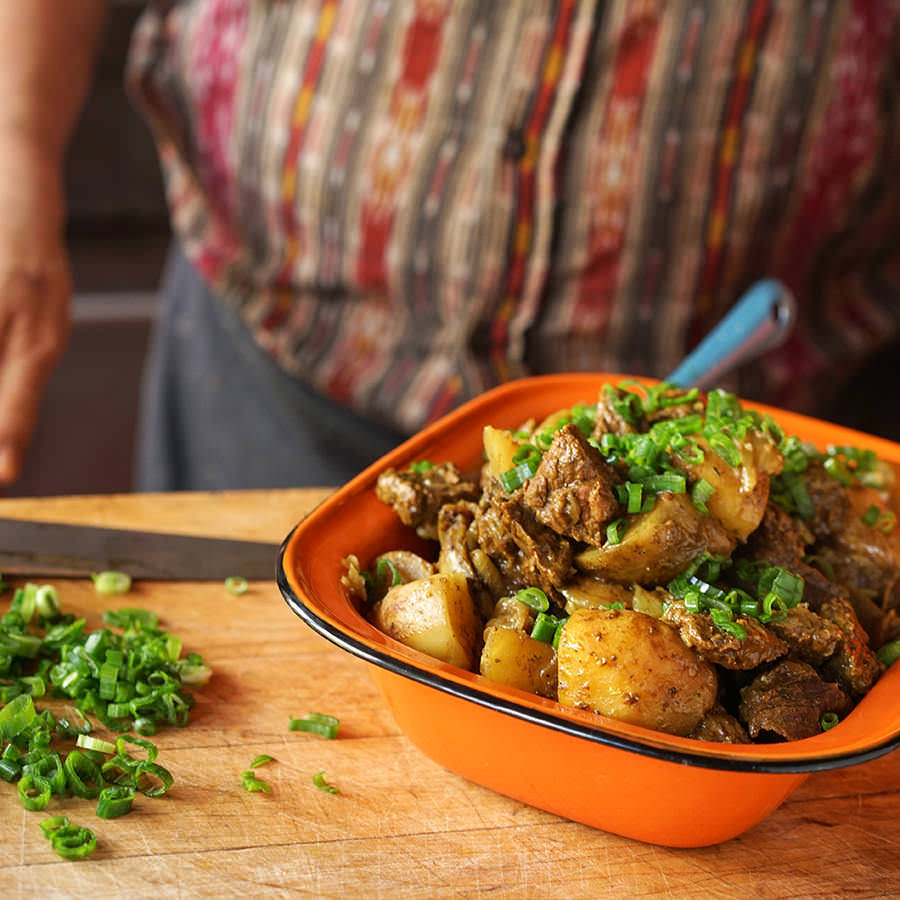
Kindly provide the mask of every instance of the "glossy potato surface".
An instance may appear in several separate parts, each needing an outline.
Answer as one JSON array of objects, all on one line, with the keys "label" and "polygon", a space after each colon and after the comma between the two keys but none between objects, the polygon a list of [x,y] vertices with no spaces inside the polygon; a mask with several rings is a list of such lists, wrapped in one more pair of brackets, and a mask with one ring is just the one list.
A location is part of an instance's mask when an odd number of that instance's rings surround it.
[{"label": "glossy potato surface", "polygon": [[434,575],[391,588],[373,610],[373,623],[387,634],[404,644],[448,663],[467,669],[474,668],[477,649],[480,643],[482,625],[469,591],[466,576],[456,573]]},{"label": "glossy potato surface", "polygon": [[550,671],[553,663],[554,651],[551,645],[533,638],[523,631],[497,627],[488,630],[481,656],[480,673],[491,680],[544,696],[553,696],[554,679]]},{"label": "glossy potato surface", "polygon": [[630,610],[579,609],[575,611],[563,627],[558,648],[558,699],[562,704],[585,709],[623,721],[678,735],[688,735],[716,701],[717,679],[714,668],[683,643],[674,628],[648,615]]}]

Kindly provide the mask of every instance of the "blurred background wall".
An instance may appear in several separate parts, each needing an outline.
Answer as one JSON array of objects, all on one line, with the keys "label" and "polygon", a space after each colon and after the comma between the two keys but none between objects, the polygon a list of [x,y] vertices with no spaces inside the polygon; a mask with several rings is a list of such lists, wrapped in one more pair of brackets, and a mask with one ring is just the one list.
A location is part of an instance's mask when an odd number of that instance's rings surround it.
[{"label": "blurred background wall", "polygon": [[52,377],[23,478],[4,495],[27,496],[73,493],[103,493],[130,490],[136,409],[140,374],[156,303],[156,292],[169,236],[161,175],[149,130],[124,93],[123,74],[130,33],[146,0],[114,0],[92,89],[68,156],[66,175],[69,204],[68,232],[74,276],[73,324],[69,349]]}]

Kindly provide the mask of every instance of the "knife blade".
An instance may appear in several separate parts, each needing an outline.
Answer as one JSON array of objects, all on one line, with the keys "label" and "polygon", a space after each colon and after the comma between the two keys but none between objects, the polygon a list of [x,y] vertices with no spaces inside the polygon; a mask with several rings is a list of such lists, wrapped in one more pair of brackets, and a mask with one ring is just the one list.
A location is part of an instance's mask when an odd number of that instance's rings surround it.
[{"label": "knife blade", "polygon": [[135,578],[158,580],[215,580],[239,575],[249,580],[275,578],[279,544],[262,541],[221,538],[27,520],[0,519],[0,573],[7,575],[82,576],[105,570],[123,571]]}]

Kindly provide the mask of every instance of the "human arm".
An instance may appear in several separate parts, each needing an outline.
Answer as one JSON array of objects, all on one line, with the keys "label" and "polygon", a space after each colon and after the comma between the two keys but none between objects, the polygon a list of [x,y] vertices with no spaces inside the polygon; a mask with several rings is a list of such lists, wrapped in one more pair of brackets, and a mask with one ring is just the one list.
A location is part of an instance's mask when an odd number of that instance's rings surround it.
[{"label": "human arm", "polygon": [[0,0],[0,239],[0,485],[14,481],[21,469],[24,453],[33,431],[43,388],[66,343],[71,280],[64,238],[65,202],[61,176],[65,151],[87,91],[109,0],[27,0]]}]

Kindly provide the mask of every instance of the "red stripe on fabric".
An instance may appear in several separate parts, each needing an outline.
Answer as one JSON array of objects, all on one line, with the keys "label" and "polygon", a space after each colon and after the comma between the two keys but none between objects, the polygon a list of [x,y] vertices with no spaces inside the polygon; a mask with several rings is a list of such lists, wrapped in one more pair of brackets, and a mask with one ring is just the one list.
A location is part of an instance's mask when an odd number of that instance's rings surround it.
[{"label": "red stripe on fabric", "polygon": [[546,79],[546,60],[552,57],[554,49],[562,53],[570,30],[575,9],[574,0],[562,3],[549,44],[540,84],[528,121],[524,128],[526,152],[517,169],[518,204],[517,215],[512,228],[512,247],[504,296],[491,325],[490,356],[500,380],[505,380],[508,374],[505,357],[509,319],[524,286],[527,256],[531,248],[531,234],[525,247],[521,235],[532,228],[534,219],[535,161],[540,136],[546,125],[546,121],[564,66],[559,65],[554,80]]},{"label": "red stripe on fabric", "polygon": [[428,105],[428,90],[440,57],[443,29],[449,10],[446,4],[439,6],[432,0],[419,0],[403,41],[402,68],[393,89],[390,104],[391,123],[365,166],[371,185],[363,202],[360,215],[360,239],[356,267],[356,280],[361,289],[383,292],[388,290],[387,250],[395,220],[398,196],[413,167],[413,161],[410,155],[410,134],[420,127]]},{"label": "red stripe on fabric", "polygon": [[[634,31],[619,43],[612,68],[613,80],[603,113],[601,130],[597,140],[597,153],[608,147],[615,140],[618,146],[628,145],[631,149],[628,162],[633,161],[635,145],[639,137],[640,118],[650,69],[658,38],[658,26],[655,20],[652,25],[644,27],[639,36]],[[572,315],[573,322],[579,322],[587,329],[596,330],[599,340],[609,318],[619,277],[627,218],[623,218],[616,229],[600,222],[595,225],[587,243],[587,262],[579,279]],[[613,136],[615,125],[611,111],[622,103],[634,103],[629,133]],[[622,170],[623,183],[618,193],[621,201],[627,205],[631,202],[628,193],[633,186],[627,172]],[[588,167],[602,179],[606,173],[596,165]],[[594,191],[596,184],[585,184],[585,192]]]},{"label": "red stripe on fabric", "polygon": [[[688,332],[688,339],[691,346],[700,340],[706,330],[711,295],[719,281],[724,254],[727,220],[733,197],[733,189],[739,161],[739,137],[750,95],[760,39],[767,26],[771,10],[769,0],[759,0],[750,11],[745,35],[738,50],[738,70],[727,101],[725,116],[720,132],[716,156],[717,162],[712,198],[708,212],[705,255],[701,264],[697,303]],[[752,58],[743,72],[744,60],[752,53]]]},{"label": "red stripe on fabric", "polygon": [[[315,41],[311,45],[293,109],[293,117],[282,168],[282,200],[281,209],[286,251],[284,262],[275,280],[276,289],[285,287],[289,284],[296,261],[301,252],[302,233],[296,214],[296,180],[300,152],[308,129],[310,102],[308,98],[318,81],[325,60],[327,44],[332,32],[337,10],[337,0],[321,0]],[[277,303],[261,326],[263,330],[275,330],[285,320],[290,304],[283,302],[283,294],[282,301]],[[292,176],[294,180],[292,189],[288,190],[286,185]]]}]

